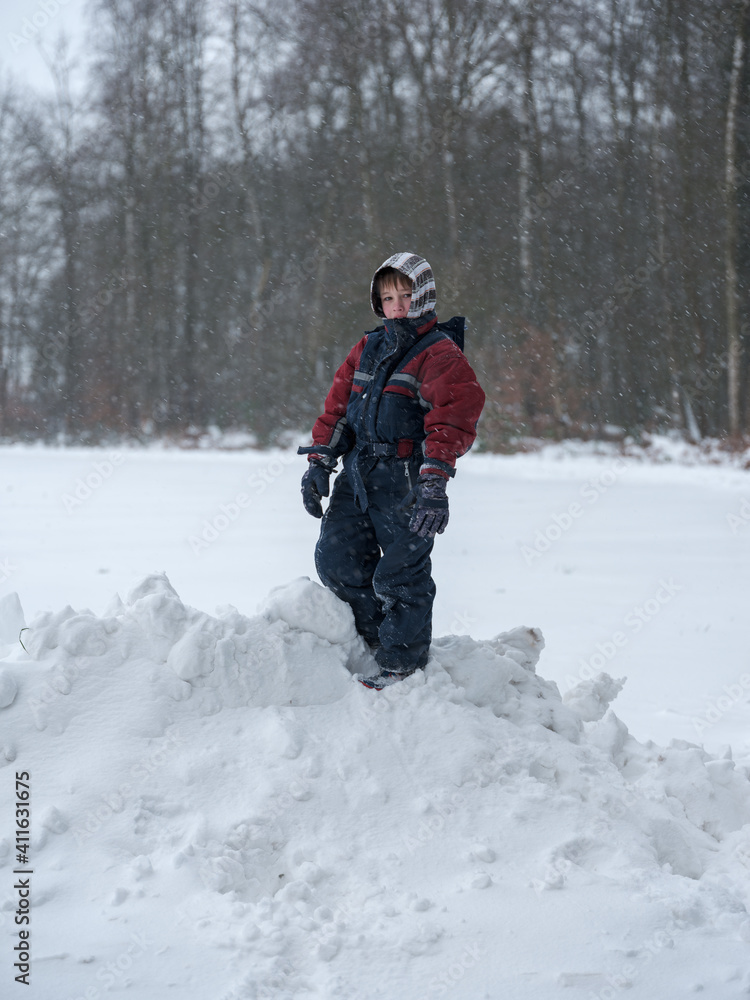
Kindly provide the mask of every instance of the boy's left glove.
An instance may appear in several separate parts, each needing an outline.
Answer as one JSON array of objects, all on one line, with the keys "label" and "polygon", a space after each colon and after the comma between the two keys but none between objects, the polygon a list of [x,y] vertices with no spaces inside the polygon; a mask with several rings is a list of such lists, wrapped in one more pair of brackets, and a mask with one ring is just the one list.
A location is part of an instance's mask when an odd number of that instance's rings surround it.
[{"label": "boy's left glove", "polygon": [[321,498],[330,494],[329,480],[332,468],[312,458],[309,463],[309,467],[303,476],[301,484],[301,489],[304,507],[308,513],[317,518],[322,518],[323,514]]},{"label": "boy's left glove", "polygon": [[437,534],[444,531],[449,519],[449,505],[446,493],[447,480],[439,475],[427,473],[419,476],[417,483],[413,491],[414,497],[414,507],[409,526],[410,530],[425,538],[432,538]]}]

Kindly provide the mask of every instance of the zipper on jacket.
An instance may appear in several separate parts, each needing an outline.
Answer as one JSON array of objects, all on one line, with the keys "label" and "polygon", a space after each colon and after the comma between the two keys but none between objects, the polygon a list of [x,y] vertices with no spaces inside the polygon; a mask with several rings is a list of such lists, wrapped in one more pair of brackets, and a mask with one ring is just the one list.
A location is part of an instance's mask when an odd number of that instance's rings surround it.
[{"label": "zipper on jacket", "polygon": [[363,397],[363,403],[362,422],[371,440],[376,440],[377,413],[385,382],[379,387],[380,391],[376,391],[378,379],[381,373],[398,349],[398,336],[391,348],[376,364],[371,378],[370,385],[371,392],[369,400]]},{"label": "zipper on jacket", "polygon": [[410,492],[413,487],[412,480],[410,472],[409,464],[409,460],[405,458],[404,463],[404,469],[407,482]]}]

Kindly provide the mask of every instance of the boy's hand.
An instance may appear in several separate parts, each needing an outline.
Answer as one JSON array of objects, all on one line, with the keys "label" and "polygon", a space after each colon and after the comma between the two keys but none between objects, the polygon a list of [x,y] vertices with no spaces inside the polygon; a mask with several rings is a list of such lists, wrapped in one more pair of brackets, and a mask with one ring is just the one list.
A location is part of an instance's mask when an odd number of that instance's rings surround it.
[{"label": "boy's hand", "polygon": [[321,500],[322,496],[328,496],[330,492],[329,479],[332,469],[316,460],[312,459],[307,470],[303,476],[301,484],[301,489],[304,507],[308,513],[317,518],[322,518],[323,514]]},{"label": "boy's hand", "polygon": [[424,474],[419,477],[414,491],[415,495],[415,502],[409,526],[410,530],[425,538],[432,538],[437,534],[444,531],[449,519],[449,506],[446,492],[447,480],[440,475],[432,474]]}]

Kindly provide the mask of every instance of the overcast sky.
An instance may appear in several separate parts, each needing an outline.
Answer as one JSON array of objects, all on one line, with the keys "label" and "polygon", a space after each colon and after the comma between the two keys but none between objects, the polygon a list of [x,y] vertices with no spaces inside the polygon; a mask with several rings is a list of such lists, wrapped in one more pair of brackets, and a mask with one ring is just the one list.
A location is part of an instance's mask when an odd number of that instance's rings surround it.
[{"label": "overcast sky", "polygon": [[60,32],[64,31],[70,36],[73,52],[84,58],[85,23],[84,12],[88,0],[0,0],[0,73],[5,80],[9,73],[18,84],[31,86],[38,91],[49,91],[52,87],[52,81],[39,49],[40,42],[47,52],[52,52]]}]

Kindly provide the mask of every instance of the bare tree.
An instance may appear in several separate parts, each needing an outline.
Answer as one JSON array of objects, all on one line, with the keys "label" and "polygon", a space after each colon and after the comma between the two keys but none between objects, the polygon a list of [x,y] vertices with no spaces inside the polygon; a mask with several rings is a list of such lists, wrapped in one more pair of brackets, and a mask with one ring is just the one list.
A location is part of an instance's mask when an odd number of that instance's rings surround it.
[{"label": "bare tree", "polygon": [[2,241],[0,287],[1,405],[5,416],[83,439],[112,432],[163,433],[237,423],[270,440],[281,428],[308,423],[342,353],[372,320],[363,284],[386,253],[408,247],[428,255],[439,277],[441,308],[465,311],[472,323],[468,345],[489,387],[495,433],[592,433],[614,423],[630,431],[677,426],[694,436],[742,430],[744,353],[739,311],[750,284],[750,258],[742,241],[750,144],[744,51],[748,0],[727,7],[716,0],[613,0],[593,6],[582,0],[386,0],[380,5],[309,0],[96,0],[91,8],[95,57],[85,101],[72,100],[60,62],[56,103],[48,105],[30,95],[0,107],[0,139],[13,126],[15,139],[1,148],[0,217],[27,223]]},{"label": "bare tree", "polygon": [[725,160],[724,189],[726,228],[724,261],[725,267],[725,291],[727,334],[727,368],[728,428],[731,436],[736,437],[740,430],[740,385],[741,351],[738,302],[738,280],[736,259],[738,235],[736,134],[741,77],[745,62],[748,10],[750,5],[747,0],[743,0],[738,9],[732,54],[731,70],[727,103],[724,155]]}]

